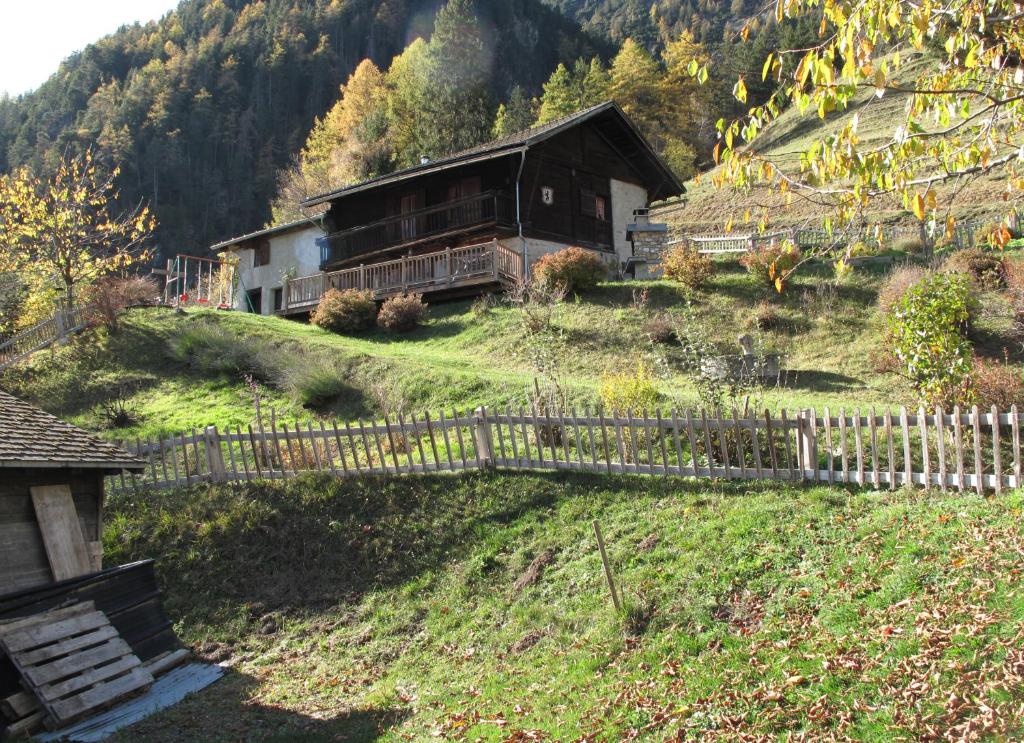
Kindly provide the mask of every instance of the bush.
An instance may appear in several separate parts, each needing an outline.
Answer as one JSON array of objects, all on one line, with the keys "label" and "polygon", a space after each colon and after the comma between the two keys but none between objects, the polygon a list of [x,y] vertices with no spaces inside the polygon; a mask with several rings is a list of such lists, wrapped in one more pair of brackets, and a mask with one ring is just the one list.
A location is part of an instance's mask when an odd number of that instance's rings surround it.
[{"label": "bush", "polygon": [[1012,366],[1007,362],[990,361],[977,357],[974,360],[971,376],[975,401],[983,410],[995,405],[1002,411],[1008,411],[1012,405],[1024,403],[1024,381],[1019,370]]},{"label": "bush", "polygon": [[676,341],[676,333],[674,324],[671,318],[667,315],[663,313],[659,313],[647,321],[644,326],[644,332],[650,339],[653,343],[666,344]]},{"label": "bush", "polygon": [[608,267],[600,257],[592,251],[577,247],[570,247],[556,252],[543,255],[533,266],[533,274],[536,281],[551,288],[561,287],[564,292],[584,292],[595,287],[598,283],[607,277]]},{"label": "bush", "polygon": [[620,413],[650,411],[656,408],[659,396],[654,375],[644,361],[640,360],[632,373],[617,373],[603,375],[599,390],[599,394],[605,409],[613,413]]},{"label": "bush", "polygon": [[714,274],[715,268],[713,260],[693,247],[685,245],[677,245],[663,254],[661,263],[664,275],[668,279],[678,282],[691,289],[698,289],[707,283]]},{"label": "bush", "polygon": [[1002,257],[976,248],[954,251],[947,257],[942,266],[942,271],[957,274],[966,274],[979,286],[984,289],[994,290],[1006,287],[1007,273],[1006,263]]},{"label": "bush", "polygon": [[363,291],[352,289],[342,290],[330,289],[323,295],[318,306],[311,316],[310,322],[321,328],[337,333],[361,331],[372,327],[377,317],[378,310],[372,290]]},{"label": "bush", "polygon": [[904,265],[895,268],[891,271],[883,282],[879,290],[877,304],[881,313],[887,315],[895,304],[899,301],[909,288],[918,283],[930,274],[928,270],[922,267],[910,265]]},{"label": "bush", "polygon": [[861,240],[858,240],[849,246],[847,253],[850,258],[868,257],[876,255],[877,251],[876,246]]},{"label": "bush", "polygon": [[786,281],[790,273],[794,270],[800,259],[799,249],[792,243],[788,241],[780,243],[773,243],[761,246],[747,253],[740,259],[740,263],[747,271],[754,280],[780,293],[784,291]]},{"label": "bush", "polygon": [[919,237],[905,237],[895,242],[893,246],[895,250],[913,255],[917,255],[923,253],[925,248],[925,242]]},{"label": "bush", "polygon": [[248,374],[263,382],[271,382],[280,372],[280,360],[271,348],[263,348],[246,338],[242,338],[214,322],[200,321],[184,327],[168,343],[168,355],[176,361],[209,374],[223,374],[240,377]]},{"label": "bush", "polygon": [[377,317],[377,324],[381,327],[396,332],[409,332],[421,324],[426,314],[427,305],[423,302],[420,294],[410,293],[389,298],[383,304]]},{"label": "bush", "polygon": [[154,303],[160,294],[159,286],[151,278],[135,276],[126,278],[112,277],[102,279],[85,290],[84,295],[88,316],[92,321],[102,324],[112,333],[118,332],[120,314],[129,307],[137,305]]},{"label": "bush", "polygon": [[755,308],[753,319],[753,323],[756,328],[761,331],[773,331],[786,329],[788,324],[784,317],[780,314],[779,309],[774,305],[769,302],[762,301]]},{"label": "bush", "polygon": [[893,307],[889,322],[889,331],[894,353],[914,387],[922,404],[950,406],[968,401],[970,395],[971,347],[965,335],[965,328],[969,320],[972,297],[969,282],[960,275],[943,273],[928,276],[909,288]]}]

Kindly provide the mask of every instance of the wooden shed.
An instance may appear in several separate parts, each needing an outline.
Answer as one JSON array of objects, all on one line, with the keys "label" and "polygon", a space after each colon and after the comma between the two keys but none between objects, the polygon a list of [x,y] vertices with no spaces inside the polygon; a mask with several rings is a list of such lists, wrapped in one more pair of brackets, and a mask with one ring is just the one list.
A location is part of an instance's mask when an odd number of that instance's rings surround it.
[{"label": "wooden shed", "polygon": [[0,392],[0,595],[78,577],[102,569],[103,476],[125,470],[140,471],[145,463],[118,447],[10,395]]}]

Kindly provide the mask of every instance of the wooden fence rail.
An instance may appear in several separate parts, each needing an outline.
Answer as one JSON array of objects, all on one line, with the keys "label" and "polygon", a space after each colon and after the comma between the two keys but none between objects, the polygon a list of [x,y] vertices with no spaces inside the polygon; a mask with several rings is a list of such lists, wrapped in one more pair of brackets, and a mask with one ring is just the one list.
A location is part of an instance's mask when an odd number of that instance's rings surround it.
[{"label": "wooden fence rail", "polygon": [[144,488],[172,488],[199,483],[290,478],[307,471],[327,472],[335,476],[389,475],[489,468],[577,471],[754,480],[808,481],[890,488],[913,485],[982,492],[1022,486],[1021,417],[1015,405],[1009,412],[971,410],[863,411],[815,411],[709,414],[706,410],[613,414],[597,412],[478,409],[474,411],[402,416],[381,422],[287,423],[195,431],[152,439],[121,442],[148,463],[144,473],[115,475],[107,485],[112,493]]},{"label": "wooden fence rail", "polygon": [[39,323],[19,332],[0,342],[0,370],[11,365],[37,351],[41,350],[66,337],[85,328],[87,323],[85,310],[79,306],[68,310],[60,310],[53,316]]}]

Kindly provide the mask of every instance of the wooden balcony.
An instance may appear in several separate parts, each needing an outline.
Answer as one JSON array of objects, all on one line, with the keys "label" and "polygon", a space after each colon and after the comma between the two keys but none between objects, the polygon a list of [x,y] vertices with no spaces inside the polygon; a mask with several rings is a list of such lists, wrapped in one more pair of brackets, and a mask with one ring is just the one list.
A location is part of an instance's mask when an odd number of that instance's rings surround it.
[{"label": "wooden balcony", "polygon": [[439,251],[287,280],[284,289],[284,299],[281,314],[297,314],[313,311],[328,288],[372,290],[377,300],[409,292],[424,294],[446,292],[467,287],[516,283],[523,275],[523,259],[519,253],[493,240],[488,243]]},{"label": "wooden balcony", "polygon": [[408,247],[490,227],[511,228],[515,222],[514,201],[510,195],[495,190],[421,209],[334,233],[318,240],[321,250],[321,269],[325,270],[340,263],[377,255],[392,249]]}]

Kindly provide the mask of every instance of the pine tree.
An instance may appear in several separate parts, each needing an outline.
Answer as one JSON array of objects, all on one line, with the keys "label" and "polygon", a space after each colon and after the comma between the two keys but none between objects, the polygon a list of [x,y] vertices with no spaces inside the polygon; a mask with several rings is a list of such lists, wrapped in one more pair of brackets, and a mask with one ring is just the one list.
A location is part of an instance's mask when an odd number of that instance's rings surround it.
[{"label": "pine tree", "polygon": [[628,37],[612,62],[610,73],[611,81],[610,90],[612,98],[622,107],[623,111],[635,121],[647,136],[655,140],[660,132],[658,86],[661,73],[657,62],[646,49]]},{"label": "pine tree", "polygon": [[493,138],[500,138],[529,128],[536,119],[536,103],[528,97],[522,87],[517,85],[511,91],[508,102],[500,105],[492,131]]},{"label": "pine tree", "polygon": [[543,124],[575,112],[581,108],[581,103],[573,77],[566,66],[560,63],[550,77],[548,81],[544,84],[537,124]]},{"label": "pine tree", "polygon": [[400,54],[394,58],[386,74],[387,90],[387,118],[397,165],[402,168],[415,164],[426,150],[417,121],[418,113],[422,110],[423,98],[427,89],[425,70],[427,66],[428,51],[427,42],[418,37]]},{"label": "pine tree", "polygon": [[436,15],[433,36],[428,44],[425,80],[428,86],[421,94],[421,107],[415,123],[426,156],[435,157],[476,145],[488,139],[493,121],[493,110],[489,90],[491,62],[472,0],[450,0]]},{"label": "pine tree", "polygon": [[599,57],[594,57],[587,68],[582,81],[582,106],[588,107],[602,103],[611,98],[611,76]]}]

